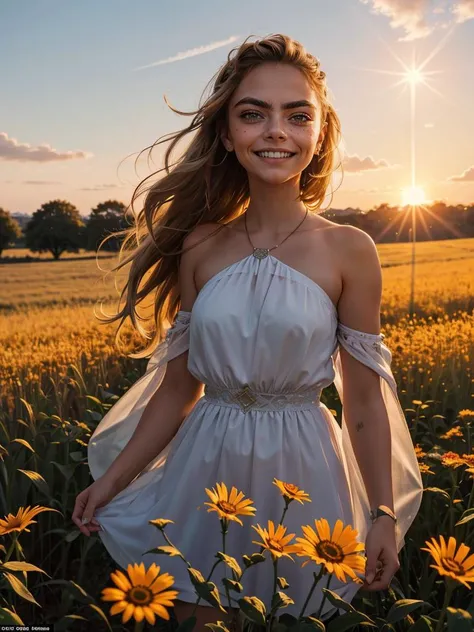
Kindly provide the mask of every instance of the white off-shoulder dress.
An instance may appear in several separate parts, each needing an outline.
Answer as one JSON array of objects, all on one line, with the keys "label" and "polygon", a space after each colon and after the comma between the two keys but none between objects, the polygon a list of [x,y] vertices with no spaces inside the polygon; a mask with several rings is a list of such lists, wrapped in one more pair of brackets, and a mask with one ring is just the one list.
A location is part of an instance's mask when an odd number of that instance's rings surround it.
[{"label": "white off-shoulder dress", "polygon": [[[292,502],[284,520],[288,532],[302,537],[301,525],[314,524],[314,519],[326,518],[332,526],[338,518],[356,528],[363,543],[370,525],[369,502],[343,413],[341,427],[320,399],[321,390],[334,382],[343,404],[340,346],[379,375],[391,431],[394,508],[398,518],[397,539],[398,551],[405,543],[404,537],[419,509],[423,488],[416,456],[391,369],[391,352],[383,341],[384,337],[353,329],[341,323],[332,300],[316,282],[274,256],[259,259],[251,254],[219,271],[201,289],[191,311],[179,311],[166,336],[149,360],[146,373],[118,400],[99,423],[88,444],[88,462],[93,479],[102,476],[131,437],[148,402],[164,378],[167,362],[188,350],[188,370],[205,385],[205,390],[170,442],[148,467],[108,504],[94,511],[102,530],[99,536],[115,562],[125,569],[130,562],[156,563],[174,576],[179,599],[193,603],[197,599],[183,559],[143,552],[166,543],[161,533],[147,521],[161,517],[175,521],[165,528],[169,537],[190,563],[206,577],[223,547],[218,514],[207,511],[205,488],[215,487],[217,482],[236,487],[252,500],[257,510],[254,516],[242,516],[243,526],[231,521],[226,541],[226,553],[235,557],[243,568],[241,555],[259,552],[257,532],[250,526],[280,520],[284,503],[273,478],[297,485],[309,494],[312,502]],[[293,554],[293,560],[281,557],[277,573],[290,583],[285,592],[296,602],[280,612],[298,616],[319,567]],[[270,608],[273,583],[271,558],[247,570],[243,578],[244,593],[231,592],[232,597],[257,596]],[[361,586],[353,582],[344,584],[333,578],[330,587],[349,602]],[[316,612],[322,599],[319,583],[304,614]],[[233,575],[222,563],[211,578],[222,591],[221,577]],[[327,600],[322,615],[325,619],[337,611]],[[251,398],[237,397],[245,384],[251,390]],[[167,422],[157,409],[156,424]]]}]

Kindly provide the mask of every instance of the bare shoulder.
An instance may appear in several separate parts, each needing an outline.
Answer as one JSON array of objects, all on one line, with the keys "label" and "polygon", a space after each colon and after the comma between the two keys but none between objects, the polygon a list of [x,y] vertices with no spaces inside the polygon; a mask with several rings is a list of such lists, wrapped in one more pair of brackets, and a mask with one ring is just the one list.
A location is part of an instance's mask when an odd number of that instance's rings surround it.
[{"label": "bare shoulder", "polygon": [[339,314],[341,322],[353,328],[371,333],[378,333],[380,329],[380,312],[382,292],[382,269],[376,245],[372,237],[364,231],[354,226],[344,225],[338,233],[341,272],[343,283],[343,290],[339,304]]},{"label": "bare shoulder", "polygon": [[197,226],[184,238],[182,246],[183,251],[180,258],[179,269],[179,278],[181,305],[181,309],[190,312],[198,293],[195,281],[195,273],[197,266],[202,259],[213,241],[213,234],[219,232],[222,225],[214,222],[205,222]]}]

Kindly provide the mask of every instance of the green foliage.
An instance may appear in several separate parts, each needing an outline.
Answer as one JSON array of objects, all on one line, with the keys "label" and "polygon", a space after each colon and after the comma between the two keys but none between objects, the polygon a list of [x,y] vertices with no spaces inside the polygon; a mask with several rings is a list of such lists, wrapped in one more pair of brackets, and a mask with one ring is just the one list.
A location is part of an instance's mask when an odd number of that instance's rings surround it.
[{"label": "green foliage", "polygon": [[3,251],[11,242],[20,237],[22,233],[18,222],[13,218],[9,212],[0,207],[0,258]]},{"label": "green foliage", "polygon": [[66,251],[78,252],[83,243],[84,238],[83,234],[85,225],[77,208],[65,200],[58,199],[44,204],[35,212],[25,228],[25,245],[34,252],[50,252],[56,260],[60,258],[61,254]]},{"label": "green foliage", "polygon": [[116,200],[109,200],[100,203],[92,210],[85,228],[85,248],[88,250],[97,251],[100,245],[100,250],[109,251],[119,251],[123,236],[118,233],[127,229],[130,225],[125,215],[126,207],[123,203]]}]

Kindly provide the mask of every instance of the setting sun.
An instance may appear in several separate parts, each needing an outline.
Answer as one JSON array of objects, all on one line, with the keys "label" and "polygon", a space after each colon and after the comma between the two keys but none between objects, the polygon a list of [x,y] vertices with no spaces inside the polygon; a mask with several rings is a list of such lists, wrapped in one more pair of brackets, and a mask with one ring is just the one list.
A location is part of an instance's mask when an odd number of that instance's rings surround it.
[{"label": "setting sun", "polygon": [[425,193],[423,187],[409,187],[402,190],[402,205],[404,206],[409,205],[414,206],[418,206],[426,203],[427,202]]}]

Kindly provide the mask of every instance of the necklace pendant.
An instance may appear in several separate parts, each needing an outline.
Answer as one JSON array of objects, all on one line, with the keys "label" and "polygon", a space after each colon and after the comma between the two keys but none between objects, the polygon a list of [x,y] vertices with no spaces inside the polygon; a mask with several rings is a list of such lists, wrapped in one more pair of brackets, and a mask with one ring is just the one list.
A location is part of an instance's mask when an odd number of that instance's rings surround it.
[{"label": "necklace pendant", "polygon": [[253,256],[258,259],[262,259],[266,258],[269,254],[269,249],[265,248],[254,248]]}]

